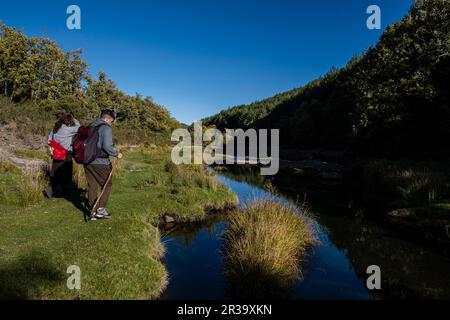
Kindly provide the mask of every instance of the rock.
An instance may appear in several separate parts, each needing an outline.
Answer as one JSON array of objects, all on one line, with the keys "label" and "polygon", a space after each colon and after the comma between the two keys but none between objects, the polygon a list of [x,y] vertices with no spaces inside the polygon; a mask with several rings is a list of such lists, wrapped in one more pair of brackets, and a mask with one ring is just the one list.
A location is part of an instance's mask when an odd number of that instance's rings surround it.
[{"label": "rock", "polygon": [[343,177],[342,173],[338,172],[322,172],[317,176],[321,179],[326,180],[342,180],[343,178]]},{"label": "rock", "polygon": [[414,215],[414,213],[411,209],[405,208],[401,209],[399,209],[388,212],[388,217],[399,218],[403,218],[410,217]]},{"label": "rock", "polygon": [[175,219],[172,217],[168,215],[165,215],[164,218],[164,220],[166,224],[173,223],[175,222]]},{"label": "rock", "polygon": [[47,168],[48,166],[48,162],[44,160],[29,159],[21,158],[13,156],[10,156],[8,160],[12,162],[15,165],[21,168],[26,169],[43,168]]}]

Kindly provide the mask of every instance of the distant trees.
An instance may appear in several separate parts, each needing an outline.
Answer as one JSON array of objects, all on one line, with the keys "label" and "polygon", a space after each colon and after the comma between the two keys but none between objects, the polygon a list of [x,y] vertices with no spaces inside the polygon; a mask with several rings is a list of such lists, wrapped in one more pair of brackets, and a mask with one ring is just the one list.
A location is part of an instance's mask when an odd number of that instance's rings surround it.
[{"label": "distant trees", "polygon": [[88,64],[81,58],[82,50],[64,52],[54,41],[43,38],[28,38],[19,31],[0,23],[0,94],[15,102],[30,101],[35,104],[36,113],[42,111],[56,115],[62,112],[72,111],[81,119],[91,120],[95,118],[101,109],[112,109],[116,114],[120,124],[159,132],[171,129],[179,124],[173,119],[165,108],[154,103],[151,98],[144,98],[138,94],[134,96],[129,96],[116,88],[116,84],[108,78],[105,72],[100,72],[97,80],[87,73]]},{"label": "distant trees", "polygon": [[59,48],[56,43],[48,39],[38,38],[33,38],[29,39],[20,32],[3,24],[0,27],[0,92],[16,101],[27,99],[39,100],[46,99],[56,99],[62,96],[75,94],[81,92],[81,83],[85,79],[86,75],[87,64],[80,58],[81,50],[71,51],[66,53]]},{"label": "distant trees", "polygon": [[253,127],[280,128],[281,142],[288,147],[299,148],[324,148],[349,149],[365,153],[375,153],[387,155],[404,155],[443,149],[447,150],[450,139],[450,0],[421,0],[414,3],[406,17],[387,28],[377,45],[367,50],[363,56],[353,58],[343,69],[335,70],[305,86],[247,106],[240,106],[226,110],[205,120],[206,125],[215,125],[220,128]]}]

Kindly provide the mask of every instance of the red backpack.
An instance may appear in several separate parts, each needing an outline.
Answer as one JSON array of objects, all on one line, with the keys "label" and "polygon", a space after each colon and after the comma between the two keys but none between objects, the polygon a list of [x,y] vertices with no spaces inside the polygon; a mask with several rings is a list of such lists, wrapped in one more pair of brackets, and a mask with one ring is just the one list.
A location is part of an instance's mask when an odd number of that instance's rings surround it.
[{"label": "red backpack", "polygon": [[75,161],[80,164],[88,164],[95,160],[101,153],[98,147],[99,135],[99,128],[106,124],[100,124],[94,127],[92,126],[87,127],[81,126],[78,130],[73,142],[73,152]]},{"label": "red backpack", "polygon": [[54,139],[54,134],[53,136],[49,143],[52,150],[52,159],[60,161],[66,160],[67,154],[67,150],[59,143]]}]

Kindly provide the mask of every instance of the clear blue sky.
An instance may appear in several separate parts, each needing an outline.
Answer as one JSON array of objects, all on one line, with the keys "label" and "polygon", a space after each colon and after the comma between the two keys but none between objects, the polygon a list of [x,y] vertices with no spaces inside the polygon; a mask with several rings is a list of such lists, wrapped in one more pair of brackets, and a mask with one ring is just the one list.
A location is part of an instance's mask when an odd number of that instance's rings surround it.
[{"label": "clear blue sky", "polygon": [[[401,18],[407,13],[413,0],[220,0],[162,0],[156,1],[130,0],[124,1],[43,0],[39,1],[3,1],[0,10],[0,19],[7,24],[23,30],[29,36],[44,36],[55,40],[65,49],[83,48],[92,75],[103,69],[117,84],[118,88],[129,94],[140,93],[167,107],[178,120],[189,123],[227,107],[259,100],[302,85],[326,72],[333,66],[342,67],[355,53],[360,53],[378,41],[382,31],[366,29],[367,7],[372,4],[380,5],[382,12],[382,29]],[[82,30],[72,32],[66,28],[66,8],[71,4],[80,5],[82,13]]]}]

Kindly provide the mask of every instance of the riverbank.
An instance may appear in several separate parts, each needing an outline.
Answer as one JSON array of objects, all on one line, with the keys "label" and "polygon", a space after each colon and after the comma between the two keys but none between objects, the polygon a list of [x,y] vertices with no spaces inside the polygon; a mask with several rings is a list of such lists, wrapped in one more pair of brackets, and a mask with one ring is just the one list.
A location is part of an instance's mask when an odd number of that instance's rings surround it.
[{"label": "riverbank", "polygon": [[[113,181],[113,189],[108,207],[114,219],[89,222],[84,221],[83,190],[76,191],[69,197],[49,200],[40,198],[29,205],[24,204],[18,185],[23,174],[13,166],[4,164],[0,173],[0,223],[1,227],[0,242],[0,298],[41,299],[150,299],[159,297],[167,285],[168,276],[161,259],[165,251],[156,225],[161,217],[168,214],[182,221],[197,221],[203,219],[211,208],[224,208],[236,202],[234,194],[203,172],[203,168],[194,166],[170,167],[167,147],[153,145],[144,149],[137,147],[125,148],[125,157]],[[69,290],[66,285],[69,275],[65,272],[72,264],[81,268],[81,290]],[[76,181],[82,187],[83,181]],[[177,170],[176,176],[171,170]]]}]

